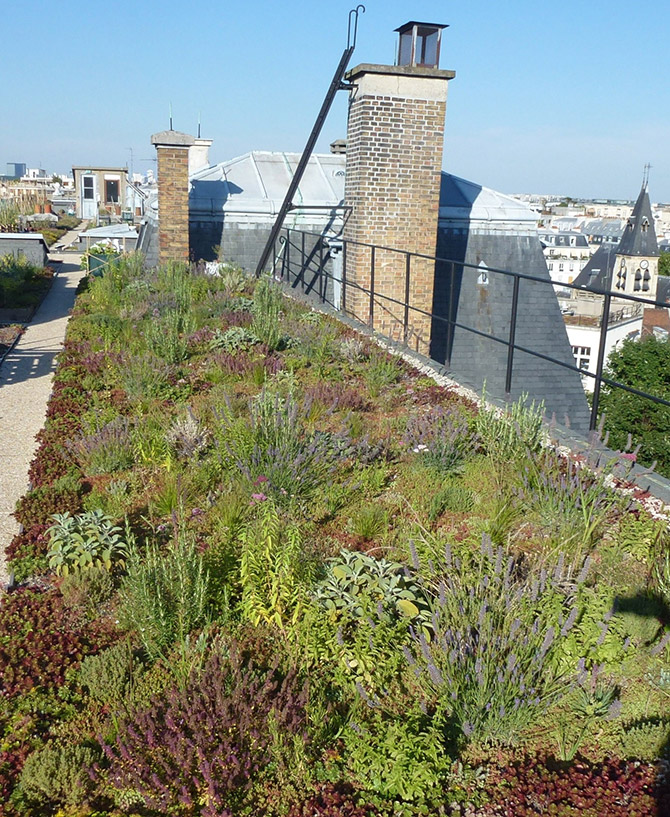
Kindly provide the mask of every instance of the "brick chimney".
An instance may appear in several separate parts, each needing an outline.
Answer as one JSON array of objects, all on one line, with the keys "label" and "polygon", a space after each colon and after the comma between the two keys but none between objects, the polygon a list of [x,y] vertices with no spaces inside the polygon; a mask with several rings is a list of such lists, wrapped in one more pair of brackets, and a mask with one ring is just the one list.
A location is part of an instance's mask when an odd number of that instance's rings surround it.
[{"label": "brick chimney", "polygon": [[151,141],[157,151],[158,214],[159,226],[159,247],[158,260],[159,264],[172,260],[189,262],[189,149],[196,142],[193,137],[184,133],[171,130],[152,134]]},{"label": "brick chimney", "polygon": [[[346,78],[355,86],[351,93],[347,138],[345,201],[352,209],[344,230],[346,239],[433,256],[436,251],[447,85],[456,72],[438,69],[435,65],[416,64],[413,58],[410,64],[393,66],[362,64],[349,71]],[[429,353],[431,318],[409,310],[407,331],[403,306],[384,299],[384,295],[403,303],[408,290],[410,304],[428,313],[432,312],[434,264],[427,260],[405,255],[377,249],[374,254],[374,274],[371,249],[350,244],[347,248],[346,281],[370,290],[373,274],[376,297],[371,308],[369,295],[347,285],[345,309],[360,321],[371,322],[376,330],[407,343],[418,352]]]}]

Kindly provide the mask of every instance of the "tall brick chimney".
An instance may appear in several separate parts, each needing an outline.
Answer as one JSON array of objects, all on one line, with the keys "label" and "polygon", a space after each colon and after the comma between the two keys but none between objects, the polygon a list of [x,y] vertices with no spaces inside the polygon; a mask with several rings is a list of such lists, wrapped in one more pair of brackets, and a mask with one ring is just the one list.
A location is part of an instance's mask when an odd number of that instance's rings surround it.
[{"label": "tall brick chimney", "polygon": [[170,130],[152,134],[151,141],[157,151],[158,210],[159,228],[159,245],[158,260],[160,264],[170,260],[189,261],[189,208],[188,204],[189,186],[189,149],[196,142],[193,137],[184,133]]},{"label": "tall brick chimney", "polygon": [[[345,201],[352,209],[344,229],[344,239],[433,256],[436,251],[440,187],[448,81],[456,72],[438,69],[439,41],[430,61],[416,56],[414,44],[403,60],[404,40],[401,32],[400,66],[361,64],[349,71],[346,78],[355,86],[351,93],[347,138]],[[376,296],[371,310],[370,297],[353,286],[346,286],[345,309],[360,321],[371,322],[376,330],[406,342],[417,351],[429,353],[431,319],[410,309],[405,332],[405,309],[382,296],[404,303],[407,289],[410,304],[428,313],[432,312],[434,265],[430,261],[397,253],[375,249],[373,273],[371,248],[348,244],[347,249],[346,274],[348,283],[370,289],[373,275]],[[429,25],[412,23],[398,30],[403,32],[413,25],[416,44],[416,27]]]}]

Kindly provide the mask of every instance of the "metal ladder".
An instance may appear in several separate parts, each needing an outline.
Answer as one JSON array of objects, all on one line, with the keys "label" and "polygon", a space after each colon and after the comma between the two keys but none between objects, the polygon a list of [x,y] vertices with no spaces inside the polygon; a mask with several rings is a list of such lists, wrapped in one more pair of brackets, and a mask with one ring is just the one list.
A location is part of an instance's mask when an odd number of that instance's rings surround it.
[{"label": "metal ladder", "polygon": [[260,276],[263,271],[284,223],[287,214],[293,207],[293,199],[301,181],[314,148],[337,92],[341,90],[350,90],[352,86],[343,81],[350,59],[355,49],[359,12],[365,12],[365,7],[361,4],[349,11],[347,45],[343,53],[302,154],[288,188],[286,194],[256,268],[256,277]]}]

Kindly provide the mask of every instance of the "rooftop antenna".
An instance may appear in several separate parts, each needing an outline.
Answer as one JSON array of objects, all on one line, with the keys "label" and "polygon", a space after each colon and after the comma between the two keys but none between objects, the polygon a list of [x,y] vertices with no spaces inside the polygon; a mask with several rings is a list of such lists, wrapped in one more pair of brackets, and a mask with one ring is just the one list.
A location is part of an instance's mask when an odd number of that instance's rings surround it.
[{"label": "rooftop antenna", "polygon": [[173,129],[172,105],[170,101],[169,106],[169,130],[172,131]]},{"label": "rooftop antenna", "polygon": [[643,189],[646,189],[648,185],[649,175],[649,171],[652,167],[650,163],[646,163],[644,167],[643,180]]},{"label": "rooftop antenna", "polygon": [[366,10],[364,5],[360,4],[349,11],[348,18],[347,43],[309,137],[290,183],[283,202],[259,260],[256,269],[256,278],[262,274],[276,240],[281,230],[287,214],[293,207],[293,199],[296,193],[332,103],[338,90],[351,90],[352,85],[343,81],[350,60],[355,48],[359,13]]},{"label": "rooftop antenna", "polygon": [[198,119],[197,138],[200,139],[201,137],[201,112],[200,111],[198,115]]}]

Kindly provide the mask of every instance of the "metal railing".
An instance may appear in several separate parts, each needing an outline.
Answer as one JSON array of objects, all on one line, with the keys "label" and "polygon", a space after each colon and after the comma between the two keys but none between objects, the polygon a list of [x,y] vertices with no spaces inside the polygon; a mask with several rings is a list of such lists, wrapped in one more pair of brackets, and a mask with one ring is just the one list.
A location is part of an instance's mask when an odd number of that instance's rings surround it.
[{"label": "metal railing", "polygon": [[[403,340],[406,344],[411,331],[411,315],[417,315],[430,320],[433,326],[444,323],[446,332],[445,368],[450,369],[455,330],[459,329],[507,347],[505,379],[505,391],[509,394],[512,388],[515,353],[521,352],[592,379],[594,384],[590,415],[590,430],[597,429],[601,392],[603,385],[629,393],[657,404],[670,407],[670,401],[617,381],[604,374],[608,332],[613,324],[613,302],[630,302],[632,311],[642,310],[643,306],[668,309],[669,304],[623,293],[588,291],[592,296],[602,298],[602,307],[598,323],[598,348],[595,373],[518,343],[516,338],[520,282],[527,281],[547,286],[553,298],[555,281],[522,272],[486,267],[484,271],[487,276],[503,276],[513,282],[509,307],[509,330],[504,338],[457,321],[456,286],[457,275],[468,268],[480,276],[483,268],[465,262],[346,239],[339,236],[327,236],[291,228],[284,228],[273,244],[270,265],[274,276],[320,301],[346,313],[347,293],[354,289],[368,298],[367,323],[370,328],[375,328],[375,308],[380,305],[399,307],[401,311]],[[415,259],[422,259],[440,267],[440,274],[448,276],[448,314],[444,315],[422,309],[411,303],[412,265]],[[404,299],[397,299],[381,291],[376,285],[377,261],[380,252],[396,254],[404,259]],[[347,256],[354,247],[365,248],[369,257],[367,274],[370,284],[367,288],[347,274]],[[566,289],[585,291],[574,284],[562,284]]]}]

